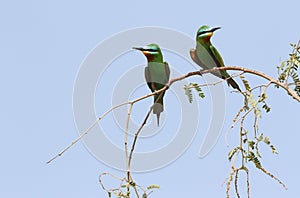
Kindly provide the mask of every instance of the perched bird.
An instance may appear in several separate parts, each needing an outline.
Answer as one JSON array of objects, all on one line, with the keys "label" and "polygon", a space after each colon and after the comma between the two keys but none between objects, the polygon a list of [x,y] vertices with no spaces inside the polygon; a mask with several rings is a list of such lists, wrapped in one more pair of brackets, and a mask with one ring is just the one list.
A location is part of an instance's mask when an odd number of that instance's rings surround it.
[{"label": "perched bird", "polygon": [[[170,69],[168,63],[163,61],[163,56],[161,50],[157,44],[149,44],[143,47],[134,47],[133,49],[139,50],[144,54],[147,59],[148,64],[145,68],[144,72],[146,81],[149,88],[152,92],[156,91],[161,89],[168,83],[170,75]],[[164,111],[163,100],[163,99],[165,92],[161,92],[159,93],[154,95],[154,100],[153,113],[157,115],[157,124],[159,127],[159,123],[160,113]],[[162,94],[160,98],[158,99],[160,93]]]},{"label": "perched bird", "polygon": [[[216,30],[220,29],[220,27],[211,28],[211,27],[204,25],[199,28],[197,32],[196,39],[197,44],[196,45],[196,49],[191,49],[190,51],[190,55],[193,61],[204,69],[211,69],[215,67],[224,67],[225,65],[221,56],[215,47],[212,45],[210,40],[213,34]],[[227,79],[227,83],[233,87],[233,88],[238,90],[241,91],[237,83],[231,78],[228,78],[231,76],[224,70],[222,71],[220,71],[212,72],[212,74],[223,79]]]}]

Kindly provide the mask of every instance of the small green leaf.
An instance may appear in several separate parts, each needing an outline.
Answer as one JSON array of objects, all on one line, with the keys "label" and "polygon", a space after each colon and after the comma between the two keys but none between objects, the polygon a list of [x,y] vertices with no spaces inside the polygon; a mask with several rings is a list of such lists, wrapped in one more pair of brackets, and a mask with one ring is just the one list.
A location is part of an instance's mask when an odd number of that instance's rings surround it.
[{"label": "small green leaf", "polygon": [[277,149],[273,146],[275,145],[270,145],[270,147],[272,151],[272,153],[277,154],[278,154],[278,153]]},{"label": "small green leaf", "polygon": [[249,162],[253,162],[254,163],[256,167],[260,169],[262,167],[260,162],[258,158],[255,156],[254,152],[250,151],[249,152],[247,156],[247,158]]},{"label": "small green leaf", "polygon": [[264,139],[264,135],[263,134],[259,134],[261,135],[257,138],[258,142],[262,141]]},{"label": "small green leaf", "polygon": [[244,78],[246,77],[241,75],[240,78],[242,81],[246,90],[250,92],[251,90],[251,88],[249,82]]},{"label": "small green leaf", "polygon": [[266,113],[270,112],[271,108],[265,103],[262,107],[264,110],[265,108]]},{"label": "small green leaf", "polygon": [[255,148],[254,145],[255,147],[255,142],[251,140],[252,141],[248,141],[248,143],[249,147],[253,150]]},{"label": "small green leaf", "polygon": [[186,94],[187,96],[190,104],[191,102],[192,104],[193,98],[192,92],[189,86],[188,85],[184,85],[184,87],[183,87],[185,92],[185,96]]},{"label": "small green leaf", "polygon": [[205,96],[205,95],[202,90],[200,86],[196,83],[191,83],[188,85],[184,85],[185,95],[187,95],[188,98],[190,103],[192,103],[193,100],[192,89],[196,89],[194,90],[199,94],[197,95],[201,98],[204,98]]},{"label": "small green leaf", "polygon": [[228,153],[228,160],[231,161],[231,160],[234,155],[234,153],[235,155],[237,151],[241,149],[238,147],[237,147],[233,149]]},{"label": "small green leaf", "polygon": [[205,97],[204,93],[199,93],[199,95],[198,93],[199,97],[204,98]]},{"label": "small green leaf", "polygon": [[268,137],[264,137],[264,140],[263,138],[264,144],[265,142],[268,146],[270,143],[270,138]]},{"label": "small green leaf", "polygon": [[155,189],[160,189],[160,186],[156,184],[151,184],[153,185],[149,185],[147,188],[148,190]]}]

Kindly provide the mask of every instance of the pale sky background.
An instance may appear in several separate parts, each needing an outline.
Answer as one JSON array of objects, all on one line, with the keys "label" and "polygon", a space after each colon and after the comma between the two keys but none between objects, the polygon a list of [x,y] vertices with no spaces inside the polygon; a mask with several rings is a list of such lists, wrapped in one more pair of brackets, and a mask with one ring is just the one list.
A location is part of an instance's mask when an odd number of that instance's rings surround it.
[{"label": "pale sky background", "polygon": [[[1,98],[0,125],[1,133],[0,154],[1,158],[0,173],[0,197],[22,197],[26,198],[41,197],[107,197],[98,182],[98,175],[103,172],[109,172],[123,177],[123,173],[101,163],[91,155],[82,143],[78,143],[61,157],[49,165],[45,163],[78,136],[74,121],[72,105],[73,86],[81,64],[90,51],[100,43],[118,32],[138,27],[155,26],[173,29],[194,38],[196,30],[203,24],[223,27],[214,35],[213,42],[222,55],[227,65],[237,65],[262,71],[277,78],[276,66],[286,59],[291,50],[289,43],[300,40],[299,11],[300,2],[296,0],[278,1],[185,1],[178,3],[171,1],[42,1],[30,0],[28,1],[1,1],[0,6],[0,59],[1,71],[0,76]],[[251,197],[296,197],[300,194],[299,181],[298,143],[300,139],[298,121],[300,105],[281,90],[272,88],[268,92],[271,111],[267,116],[263,114],[260,131],[271,137],[271,141],[278,149],[280,155],[273,155],[268,148],[263,149],[263,166],[282,180],[290,190],[284,190],[277,182],[256,169],[250,163]],[[204,136],[200,128],[193,142],[181,157],[166,167],[151,172],[133,174],[139,184],[146,186],[153,183],[159,184],[161,189],[153,193],[150,197],[225,197],[225,189],[222,185],[230,170],[230,164],[227,159],[227,154],[231,147],[226,147],[224,139],[226,129],[221,132],[221,137],[212,151],[203,159],[198,158],[198,152]],[[240,97],[230,93],[231,89],[226,86],[227,100],[226,111],[227,115],[224,129],[230,127],[230,121],[241,103]],[[146,61],[137,51],[126,55],[142,64]],[[169,62],[177,62],[170,53],[164,52]],[[230,136],[230,146],[234,145],[236,136],[233,131]],[[98,97],[96,108],[101,107],[101,97]],[[206,100],[197,100],[204,108]],[[166,110],[175,106],[171,103],[167,103]],[[241,178],[241,193],[245,189]],[[251,79],[254,84],[258,82],[256,77]]]}]

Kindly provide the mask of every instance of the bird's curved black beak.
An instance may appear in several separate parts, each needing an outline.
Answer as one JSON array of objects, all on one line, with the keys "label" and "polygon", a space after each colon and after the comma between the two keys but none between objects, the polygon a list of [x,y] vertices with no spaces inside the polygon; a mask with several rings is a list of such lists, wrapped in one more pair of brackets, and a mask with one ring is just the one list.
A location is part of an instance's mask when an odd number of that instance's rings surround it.
[{"label": "bird's curved black beak", "polygon": [[216,31],[217,30],[222,28],[220,27],[214,27],[216,28],[212,28],[211,31],[212,32]]},{"label": "bird's curved black beak", "polygon": [[132,47],[132,49],[139,50],[139,51],[143,51],[145,50],[141,47]]}]

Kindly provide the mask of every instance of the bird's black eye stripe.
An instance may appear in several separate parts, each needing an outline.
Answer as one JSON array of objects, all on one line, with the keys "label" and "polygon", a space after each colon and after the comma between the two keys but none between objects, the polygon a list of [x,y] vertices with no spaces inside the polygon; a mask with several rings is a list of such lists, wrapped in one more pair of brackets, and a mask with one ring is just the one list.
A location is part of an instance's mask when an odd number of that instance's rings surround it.
[{"label": "bird's black eye stripe", "polygon": [[153,49],[146,49],[145,51],[153,52],[157,52],[159,50]]},{"label": "bird's black eye stripe", "polygon": [[213,31],[209,30],[208,31],[204,31],[200,32],[197,34],[198,36],[204,34],[205,34]]}]

